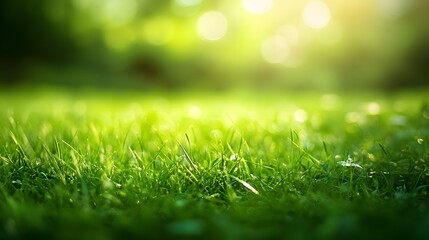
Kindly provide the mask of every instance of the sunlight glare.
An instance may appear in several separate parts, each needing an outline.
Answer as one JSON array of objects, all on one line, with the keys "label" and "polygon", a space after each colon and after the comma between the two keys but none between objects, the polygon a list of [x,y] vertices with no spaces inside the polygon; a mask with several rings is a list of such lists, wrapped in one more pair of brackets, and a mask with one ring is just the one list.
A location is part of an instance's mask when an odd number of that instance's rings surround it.
[{"label": "sunlight glare", "polygon": [[295,111],[294,116],[295,121],[298,122],[303,123],[307,121],[308,117],[308,115],[306,111],[302,109],[297,109],[299,110]]},{"label": "sunlight glare", "polygon": [[253,14],[262,14],[268,12],[272,7],[272,0],[243,0],[243,5],[246,11]]},{"label": "sunlight glare", "polygon": [[201,109],[197,106],[190,106],[188,109],[188,116],[193,119],[200,119],[201,115]]},{"label": "sunlight glare", "polygon": [[321,29],[327,26],[330,20],[331,16],[330,10],[328,6],[323,2],[318,0],[311,0],[305,5],[303,15],[303,19],[306,25],[307,25],[312,28],[317,29]]},{"label": "sunlight glare", "polygon": [[227,32],[228,28],[228,22],[226,18],[221,12],[215,11],[208,11],[210,12],[205,12],[199,19],[197,25],[197,31],[201,38],[202,38],[209,41],[215,41],[219,40],[224,37]]}]

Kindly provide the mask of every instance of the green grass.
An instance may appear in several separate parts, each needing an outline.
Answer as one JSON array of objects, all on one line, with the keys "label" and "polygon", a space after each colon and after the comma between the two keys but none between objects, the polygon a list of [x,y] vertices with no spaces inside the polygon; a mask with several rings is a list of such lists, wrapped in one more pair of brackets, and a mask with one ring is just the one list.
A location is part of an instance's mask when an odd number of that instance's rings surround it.
[{"label": "green grass", "polygon": [[429,236],[429,107],[425,91],[390,94],[341,95],[266,93],[192,94],[69,92],[39,91],[4,92],[0,98],[0,239],[43,238],[80,239],[147,238],[280,239],[323,238],[327,239],[398,237],[424,239]]}]

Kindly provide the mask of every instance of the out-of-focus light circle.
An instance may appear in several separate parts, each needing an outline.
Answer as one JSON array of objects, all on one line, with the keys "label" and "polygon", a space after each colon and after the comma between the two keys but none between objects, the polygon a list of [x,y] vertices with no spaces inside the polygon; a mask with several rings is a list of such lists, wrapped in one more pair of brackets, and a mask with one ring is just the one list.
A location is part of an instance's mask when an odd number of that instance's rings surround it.
[{"label": "out-of-focus light circle", "polygon": [[200,1],[202,0],[176,0],[177,3],[184,6],[189,6],[196,5],[202,2]]},{"label": "out-of-focus light circle", "polygon": [[102,17],[104,21],[111,25],[118,26],[127,24],[135,18],[137,14],[138,8],[138,4],[136,0],[108,0],[104,2],[103,1],[104,5],[100,9]]},{"label": "out-of-focus light circle", "polygon": [[297,109],[299,110],[295,111],[294,116],[295,121],[302,123],[306,122],[308,118],[308,115],[306,111],[302,109]]},{"label": "out-of-focus light circle", "polygon": [[253,14],[261,14],[269,11],[272,7],[272,0],[243,0],[243,5],[246,11]]},{"label": "out-of-focus light circle", "polygon": [[286,24],[286,25],[281,26],[277,31],[278,34],[284,37],[288,45],[292,46],[297,45],[300,39],[300,35],[297,28],[293,25]]},{"label": "out-of-focus light circle", "polygon": [[201,37],[206,40],[213,41],[219,40],[220,39],[224,37],[227,32],[228,28],[228,22],[226,18],[221,12],[215,11],[211,11],[204,13],[199,19],[197,25],[197,31],[200,36]]},{"label": "out-of-focus light circle", "polygon": [[307,25],[312,28],[317,29],[321,29],[327,26],[330,20],[331,16],[330,10],[328,6],[323,2],[318,0],[311,0],[305,5],[303,15],[303,19],[306,25]]},{"label": "out-of-focus light circle", "polygon": [[201,116],[201,109],[197,106],[190,106],[188,109],[188,116],[191,118],[195,119],[199,119]]},{"label": "out-of-focus light circle", "polygon": [[393,19],[397,18],[404,14],[404,13],[407,9],[408,5],[410,1],[408,0],[379,0],[379,11],[382,17],[386,18]]},{"label": "out-of-focus light circle", "polygon": [[276,35],[271,37],[264,41],[262,45],[261,50],[262,55],[266,61],[273,64],[277,64],[285,62],[287,60],[289,53],[289,47],[287,43],[287,40],[282,36]]},{"label": "out-of-focus light circle", "polygon": [[171,6],[173,13],[179,16],[189,17],[194,15],[197,14],[200,8],[200,4],[202,0],[176,0],[171,2]]},{"label": "out-of-focus light circle", "polygon": [[372,115],[378,115],[380,112],[381,108],[379,104],[380,103],[374,102],[370,102],[372,103],[368,103],[367,107],[366,105],[366,110],[367,114]]}]

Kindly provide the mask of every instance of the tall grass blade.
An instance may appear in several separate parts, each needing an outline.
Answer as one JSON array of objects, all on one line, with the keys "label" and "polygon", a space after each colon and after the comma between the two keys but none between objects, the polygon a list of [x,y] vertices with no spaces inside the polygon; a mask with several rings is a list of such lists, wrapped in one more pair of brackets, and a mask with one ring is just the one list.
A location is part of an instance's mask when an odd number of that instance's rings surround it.
[{"label": "tall grass blade", "polygon": [[246,188],[252,192],[257,195],[259,195],[259,193],[255,188],[245,181],[238,178],[232,175],[228,175],[232,178],[238,181],[239,182]]}]

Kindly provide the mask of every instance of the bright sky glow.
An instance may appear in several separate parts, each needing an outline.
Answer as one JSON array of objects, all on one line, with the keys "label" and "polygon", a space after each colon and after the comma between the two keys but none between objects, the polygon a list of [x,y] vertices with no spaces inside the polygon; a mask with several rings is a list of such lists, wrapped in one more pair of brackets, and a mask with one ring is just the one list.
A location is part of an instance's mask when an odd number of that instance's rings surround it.
[{"label": "bright sky glow", "polygon": [[228,22],[226,18],[221,12],[215,11],[211,11],[204,13],[199,19],[197,25],[197,31],[200,37],[206,40],[213,41],[219,40],[224,37],[227,32],[228,28]]},{"label": "bright sky glow", "polygon": [[272,0],[243,0],[243,5],[246,11],[253,14],[262,14],[269,11],[272,7]]},{"label": "bright sky glow", "polygon": [[327,26],[330,20],[331,16],[330,10],[328,6],[323,2],[318,0],[311,0],[305,5],[303,15],[303,19],[305,24],[312,28],[317,29],[321,29]]}]

